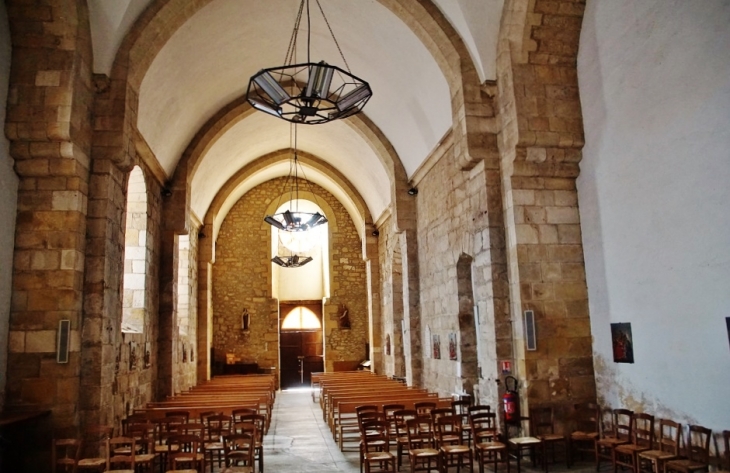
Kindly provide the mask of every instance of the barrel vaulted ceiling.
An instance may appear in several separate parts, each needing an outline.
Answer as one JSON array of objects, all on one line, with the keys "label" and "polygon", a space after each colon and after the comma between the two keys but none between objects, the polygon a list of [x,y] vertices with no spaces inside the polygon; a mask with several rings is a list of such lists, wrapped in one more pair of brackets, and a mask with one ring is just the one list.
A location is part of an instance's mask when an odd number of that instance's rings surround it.
[{"label": "barrel vaulted ceiling", "polygon": [[[221,108],[245,95],[249,77],[263,68],[283,65],[300,0],[210,0],[169,38],[150,66],[140,87],[138,128],[169,177],[192,139]],[[319,0],[353,73],[370,83],[374,95],[363,112],[393,147],[408,176],[412,175],[452,126],[449,84],[431,54],[412,30],[385,5],[386,0]],[[197,216],[203,218],[220,189],[247,165],[266,155],[290,146],[290,126],[285,122],[257,111],[249,114],[228,128],[201,158],[191,184],[191,206]],[[391,183],[380,156],[347,119],[321,125],[299,125],[297,146],[340,172],[361,196],[373,219],[377,219],[390,204]],[[504,0],[432,0],[461,37],[482,80],[494,80],[497,34]],[[120,44],[140,14],[154,0],[89,0],[95,73],[109,73]],[[345,67],[312,0],[312,61],[322,60],[341,67]],[[228,198],[232,201],[260,182],[289,173],[287,164],[263,168],[240,183]],[[332,192],[353,214],[355,206],[340,185],[320,170],[306,168],[308,178]],[[306,62],[306,26],[303,20],[296,62]]]}]

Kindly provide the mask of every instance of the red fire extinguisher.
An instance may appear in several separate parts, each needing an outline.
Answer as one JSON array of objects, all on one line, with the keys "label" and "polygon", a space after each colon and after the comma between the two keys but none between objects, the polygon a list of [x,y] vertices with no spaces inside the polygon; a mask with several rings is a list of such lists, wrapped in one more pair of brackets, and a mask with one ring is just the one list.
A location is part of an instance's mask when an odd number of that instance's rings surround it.
[{"label": "red fire extinguisher", "polygon": [[[519,412],[519,398],[517,390],[518,382],[516,378],[512,376],[507,376],[505,379],[505,394],[502,396],[505,420],[507,422],[513,422],[518,420],[520,415]],[[512,382],[512,387],[510,387],[510,379]]]}]

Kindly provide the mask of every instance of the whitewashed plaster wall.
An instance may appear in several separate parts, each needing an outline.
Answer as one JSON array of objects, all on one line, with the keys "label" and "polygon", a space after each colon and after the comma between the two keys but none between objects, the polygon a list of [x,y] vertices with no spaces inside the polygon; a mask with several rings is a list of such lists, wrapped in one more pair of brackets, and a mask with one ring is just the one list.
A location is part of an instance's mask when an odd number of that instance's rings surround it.
[{"label": "whitewashed plaster wall", "polygon": [[[730,316],[730,97],[730,2],[723,0],[688,2],[684,0],[616,0],[588,2],[583,24],[578,65],[581,98],[587,139],[578,184],[594,344],[594,358],[600,403],[613,407],[628,407],[686,423],[698,423],[717,430],[730,428],[730,410],[726,406],[730,387],[730,350],[725,318]],[[612,357],[610,323],[628,322],[632,324],[635,364],[615,364]]]},{"label": "whitewashed plaster wall", "polygon": [[[7,351],[9,320],[14,234],[17,204],[17,190],[18,180],[13,168],[13,162],[9,154],[9,144],[3,131],[0,135],[0,411],[3,407],[6,379]],[[11,57],[11,44],[7,14],[4,2],[0,6],[0,122],[4,128]]]}]

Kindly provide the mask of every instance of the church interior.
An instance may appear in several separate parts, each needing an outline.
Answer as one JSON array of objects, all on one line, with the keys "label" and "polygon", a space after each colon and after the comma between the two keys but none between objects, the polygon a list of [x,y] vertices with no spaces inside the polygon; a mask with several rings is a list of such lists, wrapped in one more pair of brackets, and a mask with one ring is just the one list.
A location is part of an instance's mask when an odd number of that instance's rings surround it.
[{"label": "church interior", "polygon": [[[476,403],[500,407],[508,379],[513,380],[522,410],[549,405],[564,420],[576,403],[594,402],[606,409],[624,408],[713,429],[715,454],[722,431],[730,429],[730,71],[730,2],[724,0],[176,0],[6,0],[0,4],[0,392],[0,421],[31,412],[43,416],[0,427],[4,443],[15,427],[42,439],[20,455],[28,471],[47,471],[51,435],[79,435],[89,424],[118,427],[134,410],[184,392],[221,374],[271,374],[281,389],[309,384],[312,374],[366,369],[446,397],[470,396]],[[293,100],[293,90],[323,95],[331,88],[333,100]],[[292,212],[320,220],[291,233]],[[283,65],[305,76],[278,73]]]}]

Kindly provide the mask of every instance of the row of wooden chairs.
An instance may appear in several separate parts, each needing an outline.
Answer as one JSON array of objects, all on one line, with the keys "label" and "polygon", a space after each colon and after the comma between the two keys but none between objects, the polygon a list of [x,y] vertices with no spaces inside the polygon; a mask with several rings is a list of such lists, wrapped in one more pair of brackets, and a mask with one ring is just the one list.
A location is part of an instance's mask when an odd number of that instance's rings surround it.
[{"label": "row of wooden chairs", "polygon": [[[258,414],[252,409],[238,409],[233,417],[213,412],[201,417],[203,422],[190,421],[185,411],[170,411],[164,417],[150,421],[143,418],[131,416],[123,422],[123,438],[131,438],[135,440],[135,465],[151,471],[156,461],[160,466],[160,471],[169,464],[170,442],[177,442],[182,436],[192,442],[186,449],[192,449],[200,454],[200,466],[203,472],[207,460],[213,466],[217,455],[218,466],[223,465],[226,449],[224,440],[226,436],[246,433],[255,436],[254,455],[259,465],[259,471],[263,471],[264,462],[263,439],[267,424],[265,416]],[[80,446],[76,448],[75,439],[63,439],[54,450],[54,454],[62,450],[64,455],[54,455],[54,467],[63,467],[62,471],[72,470],[67,466],[72,463],[82,471],[101,471],[106,464],[106,459],[102,457],[84,458],[77,458],[69,454],[69,450],[75,450],[78,455],[82,450]],[[91,444],[98,447],[110,439],[113,432],[109,426],[92,435]],[[176,445],[172,450],[178,450]]]},{"label": "row of wooden chairs", "polygon": [[[166,441],[166,462],[160,465],[160,471],[171,473],[205,473],[205,459],[200,447],[200,439],[194,435],[177,434],[169,436]],[[105,473],[136,473],[140,466],[146,467],[149,472],[153,465],[147,461],[150,454],[145,453],[134,437],[112,437],[105,440],[105,457],[102,466]],[[226,434],[222,437],[225,463],[222,473],[254,473],[255,449],[257,441],[256,429],[253,430]],[[78,473],[80,458],[83,444],[80,439],[55,439],[53,445],[53,473]],[[152,454],[153,459],[158,454]]]},{"label": "row of wooden chairs", "polygon": [[[655,473],[685,473],[708,472],[710,467],[710,445],[713,431],[700,425],[688,425],[685,430],[681,424],[669,419],[656,419],[653,415],[646,413],[638,413],[622,408],[610,410],[610,423],[603,429],[601,410],[598,405],[591,403],[575,405],[579,424],[578,429],[570,433],[571,451],[591,452],[595,459],[597,471],[603,461],[610,462],[615,473],[620,468],[630,470],[634,473],[648,472]],[[730,431],[723,431],[724,451],[721,458],[721,469],[730,470]]]}]

